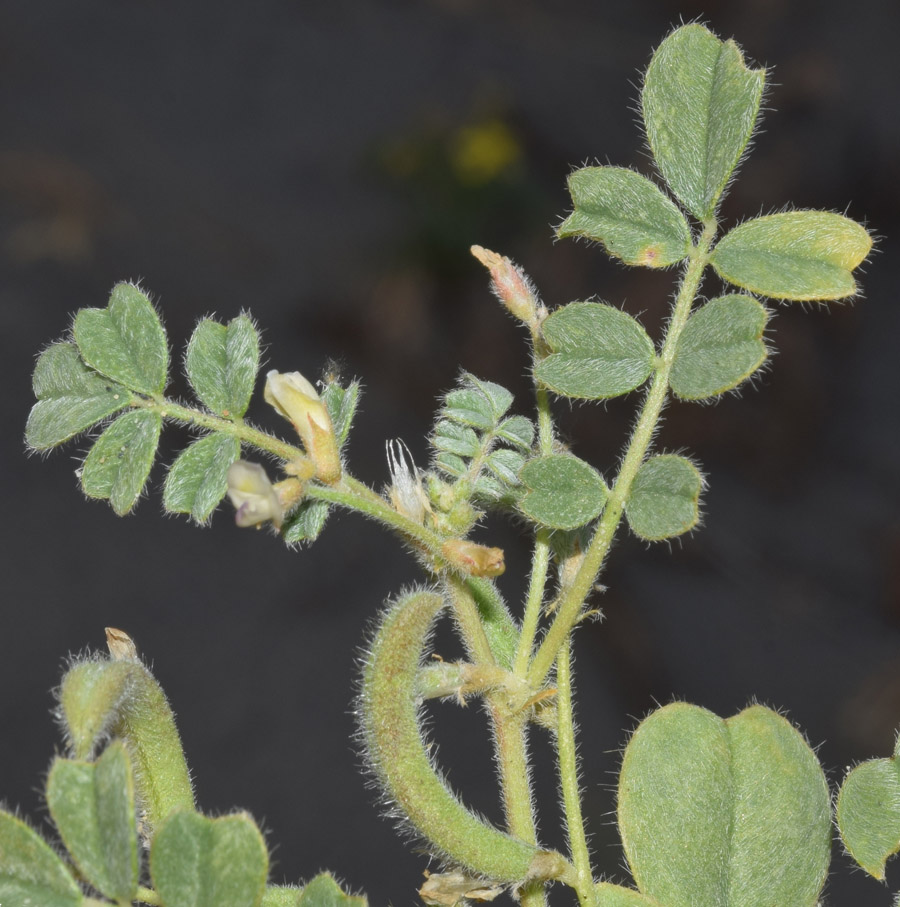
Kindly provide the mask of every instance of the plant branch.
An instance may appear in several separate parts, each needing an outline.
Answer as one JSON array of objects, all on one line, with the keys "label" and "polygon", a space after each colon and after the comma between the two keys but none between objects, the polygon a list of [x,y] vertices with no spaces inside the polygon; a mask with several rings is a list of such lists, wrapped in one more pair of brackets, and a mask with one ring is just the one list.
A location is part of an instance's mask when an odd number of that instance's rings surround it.
[{"label": "plant branch", "polygon": [[546,634],[529,668],[528,677],[530,683],[537,688],[543,683],[568,635],[581,616],[581,610],[596,581],[617,530],[635,477],[647,454],[668,394],[670,374],[679,338],[690,314],[710,252],[717,224],[712,220],[707,223],[697,244],[692,249],[675,302],[653,378],[618,474],[592,540],[581,565],[560,601],[556,618]]}]

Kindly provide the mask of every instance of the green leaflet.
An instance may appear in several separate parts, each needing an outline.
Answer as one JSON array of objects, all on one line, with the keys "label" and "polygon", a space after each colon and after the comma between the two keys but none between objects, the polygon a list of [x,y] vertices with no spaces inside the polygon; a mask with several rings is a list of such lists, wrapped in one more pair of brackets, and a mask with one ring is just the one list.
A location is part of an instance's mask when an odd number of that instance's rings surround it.
[{"label": "green leaflet", "polygon": [[489,579],[481,577],[467,577],[466,584],[474,599],[485,631],[492,654],[498,665],[511,671],[519,642],[519,630],[495,584]]},{"label": "green leaflet", "polygon": [[699,519],[698,502],[703,480],[696,467],[684,457],[673,455],[660,455],[648,458],[640,467],[631,487],[626,505],[626,516],[629,526],[636,535],[648,541],[656,541],[681,535],[694,527]]},{"label": "green leaflet", "polygon": [[626,750],[619,781],[618,821],[627,859],[640,891],[667,907],[814,907],[826,876],[831,846],[830,800],[827,784],[817,759],[801,735],[780,714],[755,705],[724,721],[703,708],[676,702],[651,714],[636,730]]},{"label": "green leaflet", "polygon": [[136,410],[120,416],[101,434],[88,454],[81,471],[81,481],[84,492],[89,497],[109,500],[117,515],[127,514],[135,505],[144,487],[155,457],[163,420],[159,414],[146,410]]},{"label": "green leaflet", "polygon": [[713,215],[724,190],[748,143],[756,122],[765,80],[765,70],[751,70],[745,66],[740,50],[733,41],[723,42],[701,25],[691,24],[677,29],[663,41],[654,54],[645,77],[641,101],[646,132],[657,165],[674,193],[689,211],[702,221]]},{"label": "green leaflet", "polygon": [[86,430],[96,423],[127,406],[131,398],[130,392],[120,385],[105,378],[85,365],[73,343],[61,342],[52,345],[42,352],[36,365],[33,377],[33,390],[38,402],[33,407],[28,418],[25,435],[28,446],[36,450],[44,450],[62,443]]},{"label": "green leaflet", "polygon": [[0,905],[27,905],[31,907],[79,907],[83,902],[82,894],[65,864],[42,838],[22,821],[4,811],[0,811]]},{"label": "green leaflet", "polygon": [[339,446],[343,445],[347,440],[358,405],[360,393],[360,383],[352,380],[345,388],[334,378],[326,378],[320,397],[325,405],[332,423]]},{"label": "green leaflet", "polygon": [[74,325],[74,337],[82,357],[91,368],[132,390],[147,395],[161,394],[166,385],[168,365],[168,348],[165,331],[154,308],[145,294],[133,284],[119,283],[113,289],[106,309],[84,308],[77,313]]},{"label": "green leaflet", "polygon": [[569,175],[568,186],[573,201],[574,211],[557,230],[558,237],[580,236],[603,243],[608,253],[623,260],[626,264],[660,268],[675,264],[686,257],[691,245],[690,227],[678,208],[647,178],[625,167],[584,167]]},{"label": "green leaflet", "polygon": [[331,508],[328,503],[320,500],[310,499],[301,502],[284,523],[281,532],[283,540],[288,544],[295,544],[315,541],[323,529]]},{"label": "green leaflet", "polygon": [[693,313],[688,320],[680,336],[669,380],[671,388],[678,397],[688,400],[703,400],[733,389],[758,369],[766,359],[767,351],[762,337],[769,315],[760,303],[748,296],[734,294],[714,299]]},{"label": "green leaflet", "polygon": [[330,873],[321,873],[305,884],[296,907],[366,907],[367,899],[363,896],[355,896],[346,894],[337,883]]},{"label": "green leaflet", "polygon": [[170,512],[189,514],[198,525],[207,522],[216,507],[226,494],[228,468],[240,457],[240,443],[235,439],[223,434],[211,434],[195,441],[179,455],[171,467],[165,481],[163,499],[165,509]]},{"label": "green leaflet", "polygon": [[48,807],[62,839],[86,881],[111,900],[131,901],[136,897],[139,871],[134,782],[129,758],[121,741],[114,741],[94,764],[57,758],[54,762],[48,777],[46,794]]},{"label": "green leaflet", "polygon": [[858,289],[851,273],[869,255],[873,240],[861,225],[843,216],[829,212],[807,210],[781,213],[749,220],[731,230],[719,241],[712,254],[711,263],[722,278],[740,287],[765,296],[790,300],[832,300],[854,295]]},{"label": "green leaflet", "polygon": [[150,868],[154,886],[166,907],[257,907],[263,896],[268,870],[268,855],[262,835],[250,816],[242,813],[211,820],[191,810],[181,810],[172,813],[162,824],[154,837],[150,851]]},{"label": "green leaflet", "polygon": [[596,883],[594,890],[597,898],[598,907],[663,907],[657,901],[637,891],[607,882]]},{"label": "green leaflet", "polygon": [[199,322],[189,342],[185,361],[188,378],[199,399],[215,414],[231,419],[241,419],[249,406],[259,366],[259,334],[250,317],[243,313],[225,325],[210,319],[204,319]]},{"label": "green leaflet", "polygon": [[520,509],[533,520],[549,528],[566,530],[580,527],[596,518],[601,512],[608,496],[608,489],[597,471],[583,460],[568,454],[557,454],[529,460],[522,469],[518,477],[528,490],[519,504]]},{"label": "green leaflet", "polygon": [[849,853],[864,870],[877,879],[883,880],[885,876],[885,865],[888,858],[900,851],[900,769],[896,746],[894,757],[868,760],[858,765],[849,772],[841,787],[836,804],[836,818],[841,837]]},{"label": "green leaflet", "polygon": [[642,326],[630,315],[609,305],[591,302],[575,302],[554,311],[542,324],[543,335],[553,353],[537,363],[535,374],[539,381],[558,394],[579,399],[600,399],[618,396],[642,385],[652,371],[655,359],[653,344]]}]

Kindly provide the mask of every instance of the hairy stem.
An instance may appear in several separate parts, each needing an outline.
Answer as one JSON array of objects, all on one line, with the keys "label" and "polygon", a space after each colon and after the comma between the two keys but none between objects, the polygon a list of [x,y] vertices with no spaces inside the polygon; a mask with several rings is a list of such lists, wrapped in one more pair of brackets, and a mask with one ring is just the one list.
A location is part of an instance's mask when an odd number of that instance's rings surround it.
[{"label": "hairy stem", "polygon": [[[536,533],[529,587],[523,618],[519,644],[513,670],[518,676],[525,677],[532,657],[535,639],[540,618],[550,559],[550,530],[538,529]],[[536,387],[536,404],[538,419],[538,448],[541,456],[549,456],[553,451],[553,426],[549,395],[545,387]],[[535,358],[538,354],[536,349]]]},{"label": "hairy stem", "polygon": [[287,462],[306,457],[304,450],[257,429],[239,420],[231,421],[200,410],[184,406],[161,396],[157,398],[135,398],[132,405],[159,413],[165,419],[228,435],[271,454]]},{"label": "hairy stem", "polygon": [[647,454],[668,393],[670,374],[679,338],[690,314],[709,255],[716,228],[715,220],[706,223],[697,245],[693,247],[675,302],[653,378],[618,474],[592,540],[580,567],[560,600],[556,618],[544,638],[529,668],[528,679],[535,688],[541,685],[552,668],[560,649],[580,617],[583,605],[595,583],[619,525],[635,477]]},{"label": "hairy stem", "polygon": [[571,637],[568,637],[560,650],[557,661],[557,719],[558,723],[557,740],[560,780],[571,856],[577,875],[577,893],[582,907],[594,907],[594,886],[580,799],[578,762],[572,696],[571,665]]}]

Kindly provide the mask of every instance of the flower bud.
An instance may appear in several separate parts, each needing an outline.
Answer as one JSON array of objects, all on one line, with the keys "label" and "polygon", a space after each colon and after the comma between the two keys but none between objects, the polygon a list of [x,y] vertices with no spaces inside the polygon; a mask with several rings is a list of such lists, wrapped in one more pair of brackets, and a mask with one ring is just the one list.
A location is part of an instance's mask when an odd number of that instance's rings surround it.
[{"label": "flower bud", "polygon": [[523,270],[506,257],[477,245],[473,245],[469,251],[490,271],[493,292],[513,316],[531,327],[535,327],[540,319],[541,305],[533,284]]},{"label": "flower bud", "polygon": [[236,510],[236,524],[242,528],[257,525],[270,519],[278,529],[283,524],[284,512],[278,496],[264,469],[259,464],[238,460],[230,466],[227,474],[228,496]]},{"label": "flower bud", "polygon": [[451,567],[467,575],[478,577],[496,577],[502,575],[505,570],[504,551],[499,548],[485,546],[465,539],[450,539],[441,546],[441,555]]},{"label": "flower bud", "polygon": [[268,373],[264,394],[265,399],[281,415],[290,421],[299,435],[308,454],[315,464],[317,477],[328,484],[340,479],[341,469],[338,447],[331,419],[325,406],[312,384],[298,372],[282,373],[273,370]]}]

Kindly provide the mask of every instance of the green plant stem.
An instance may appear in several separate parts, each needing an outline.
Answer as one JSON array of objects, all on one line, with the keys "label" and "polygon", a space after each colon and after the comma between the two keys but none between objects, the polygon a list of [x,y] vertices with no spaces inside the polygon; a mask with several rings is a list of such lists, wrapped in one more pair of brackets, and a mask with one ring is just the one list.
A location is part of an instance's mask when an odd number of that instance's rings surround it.
[{"label": "green plant stem", "polygon": [[[522,627],[513,671],[520,677],[525,677],[533,652],[535,639],[540,619],[550,560],[550,531],[542,528],[536,532],[529,586],[522,623]],[[541,456],[549,456],[553,451],[553,426],[549,395],[545,387],[537,387],[536,392],[536,404],[538,420],[538,449]],[[536,360],[538,355],[535,351]]]},{"label": "green plant stem", "polygon": [[161,898],[155,891],[142,886],[138,888],[137,899],[139,902],[157,907],[162,904]]},{"label": "green plant stem", "polygon": [[196,409],[184,406],[161,396],[157,398],[134,398],[132,405],[138,408],[148,409],[159,414],[165,419],[225,434],[265,451],[287,462],[307,457],[304,450],[256,429],[242,421],[233,421]]},{"label": "green plant stem", "polygon": [[595,583],[619,525],[635,477],[647,454],[669,391],[669,378],[679,338],[688,318],[699,287],[703,272],[709,261],[710,248],[716,231],[716,222],[712,220],[706,224],[697,245],[693,247],[675,302],[653,378],[618,474],[592,540],[570,586],[560,600],[556,618],[546,634],[531,663],[528,673],[529,682],[536,688],[540,687],[553,666],[561,647],[581,615],[582,608]]},{"label": "green plant stem", "polygon": [[557,660],[557,744],[560,779],[571,857],[577,873],[577,893],[582,907],[593,907],[595,900],[592,873],[581,807],[578,777],[579,776],[572,695],[571,666],[571,636],[566,639],[560,650]]},{"label": "green plant stem", "polygon": [[[530,843],[537,844],[537,837],[532,798],[530,772],[526,743],[527,724],[521,712],[512,715],[503,706],[498,696],[489,698],[495,738],[495,751],[500,773],[502,791],[508,832]],[[544,907],[546,900],[544,883],[531,883],[522,888],[520,903],[526,907]]]},{"label": "green plant stem", "polygon": [[464,581],[457,575],[449,573],[446,578],[446,585],[457,622],[466,647],[473,661],[478,665],[496,665],[475,599]]}]

